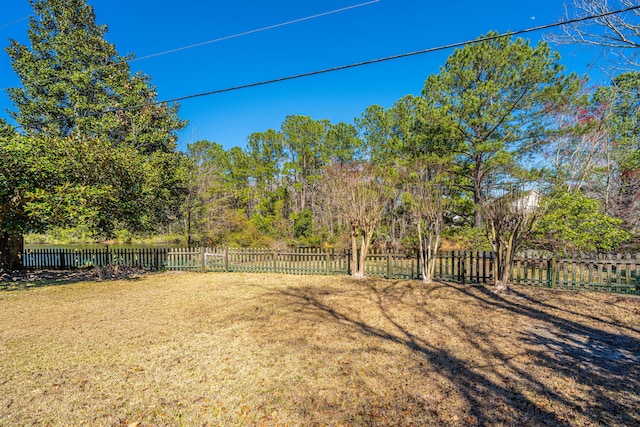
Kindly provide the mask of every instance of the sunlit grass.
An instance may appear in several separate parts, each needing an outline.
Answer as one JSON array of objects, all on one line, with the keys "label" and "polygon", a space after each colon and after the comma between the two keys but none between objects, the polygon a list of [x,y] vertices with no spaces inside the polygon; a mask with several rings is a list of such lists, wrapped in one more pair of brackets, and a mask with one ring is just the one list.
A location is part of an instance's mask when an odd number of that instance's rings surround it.
[{"label": "sunlit grass", "polygon": [[127,281],[91,282],[0,291],[0,425],[421,425],[631,425],[640,423],[640,299],[629,297],[516,288],[514,293],[497,295],[482,287],[427,285],[415,281],[353,280],[346,277],[292,276],[264,274],[164,273]]}]

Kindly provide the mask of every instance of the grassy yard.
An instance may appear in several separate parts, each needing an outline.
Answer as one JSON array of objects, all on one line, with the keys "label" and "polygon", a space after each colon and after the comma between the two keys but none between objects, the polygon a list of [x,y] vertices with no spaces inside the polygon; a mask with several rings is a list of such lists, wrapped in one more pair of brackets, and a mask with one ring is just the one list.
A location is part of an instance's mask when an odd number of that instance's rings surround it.
[{"label": "grassy yard", "polygon": [[495,294],[486,288],[438,284],[427,286],[415,281],[353,281],[346,277],[312,277],[259,274],[222,274],[162,273],[126,280],[0,289],[0,426],[55,425],[155,426],[238,425],[446,425],[457,426],[496,425],[592,425],[623,426],[640,425],[640,299],[613,295],[554,291],[519,287],[507,294]]}]

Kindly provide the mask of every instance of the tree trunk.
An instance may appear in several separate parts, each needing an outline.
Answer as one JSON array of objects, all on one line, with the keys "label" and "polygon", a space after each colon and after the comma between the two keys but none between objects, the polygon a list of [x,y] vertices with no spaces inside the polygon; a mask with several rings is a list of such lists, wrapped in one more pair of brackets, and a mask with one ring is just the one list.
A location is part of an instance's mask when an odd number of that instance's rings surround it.
[{"label": "tree trunk", "polygon": [[430,232],[428,240],[429,248],[428,246],[427,259],[426,266],[425,266],[427,273],[424,281],[428,283],[432,282],[435,275],[436,262],[437,260],[436,258],[438,254],[440,242],[440,237],[437,233],[434,237]]},{"label": "tree trunk", "polygon": [[0,235],[0,269],[15,270],[22,268],[22,252],[24,248],[24,240],[22,235],[12,235],[4,233]]},{"label": "tree trunk", "polygon": [[366,258],[368,253],[369,245],[369,241],[366,231],[362,237],[360,252],[359,257],[358,270],[356,278],[361,280],[366,277],[365,272],[365,266]]},{"label": "tree trunk", "polygon": [[424,283],[430,283],[431,279],[428,268],[427,263],[427,257],[425,252],[424,235],[421,224],[422,224],[422,220],[418,217],[417,224],[417,229],[419,244],[419,267],[422,273],[422,279]]},{"label": "tree trunk", "polygon": [[357,228],[352,228],[351,241],[351,253],[352,253],[350,261],[350,270],[352,278],[361,278],[357,276],[359,272],[358,269],[358,254],[357,239],[358,235],[357,232]]},{"label": "tree trunk", "polygon": [[500,242],[493,248],[496,255],[496,265],[495,288],[496,291],[506,291],[508,288],[513,260],[514,248],[515,242],[512,236],[508,242]]},{"label": "tree trunk", "polygon": [[476,165],[473,174],[472,178],[473,182],[473,194],[475,207],[474,218],[474,228],[481,228],[483,225],[483,219],[482,210],[484,199],[483,201],[482,187],[483,173],[481,167],[483,165],[481,156],[476,156]]},{"label": "tree trunk", "polygon": [[191,210],[189,209],[187,213],[187,248],[190,249],[191,247],[192,240],[191,233]]},{"label": "tree trunk", "polygon": [[510,263],[503,266],[502,271],[497,275],[495,285],[495,291],[504,291],[508,290],[508,283],[510,279],[510,273],[511,267]]}]

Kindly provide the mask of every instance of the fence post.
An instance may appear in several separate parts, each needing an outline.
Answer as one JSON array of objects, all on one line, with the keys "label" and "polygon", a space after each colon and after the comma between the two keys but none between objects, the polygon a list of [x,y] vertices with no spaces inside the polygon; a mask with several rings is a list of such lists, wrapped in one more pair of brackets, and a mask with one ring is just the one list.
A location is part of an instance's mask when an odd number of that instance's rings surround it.
[{"label": "fence post", "polygon": [[463,251],[461,256],[460,257],[460,271],[463,285],[466,285],[466,258],[468,254],[468,251]]},{"label": "fence post", "polygon": [[325,268],[325,274],[328,275],[330,274],[330,256],[329,249],[325,249],[326,253],[325,254],[325,263],[326,261]]},{"label": "fence post", "polygon": [[270,252],[272,252],[272,259],[273,269],[273,273],[277,273],[277,249],[274,249]]},{"label": "fence post", "polygon": [[390,251],[387,255],[387,279],[393,279],[392,264],[392,255]]},{"label": "fence post", "polygon": [[201,253],[201,257],[202,273],[206,273],[206,257],[205,253],[206,251],[204,247],[201,247],[200,249]]}]

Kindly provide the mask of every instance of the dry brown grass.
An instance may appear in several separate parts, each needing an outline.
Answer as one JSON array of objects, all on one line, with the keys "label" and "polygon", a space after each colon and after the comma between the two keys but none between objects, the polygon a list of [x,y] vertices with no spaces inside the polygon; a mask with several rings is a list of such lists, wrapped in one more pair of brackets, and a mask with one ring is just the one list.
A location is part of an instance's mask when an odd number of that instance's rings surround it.
[{"label": "dry brown grass", "polygon": [[88,282],[0,292],[0,425],[105,425],[128,426],[167,425],[448,425],[640,425],[640,299],[628,297],[519,288],[508,294],[496,294],[485,288],[384,280],[353,281],[345,277],[300,277],[277,275],[164,273],[126,281]]}]

